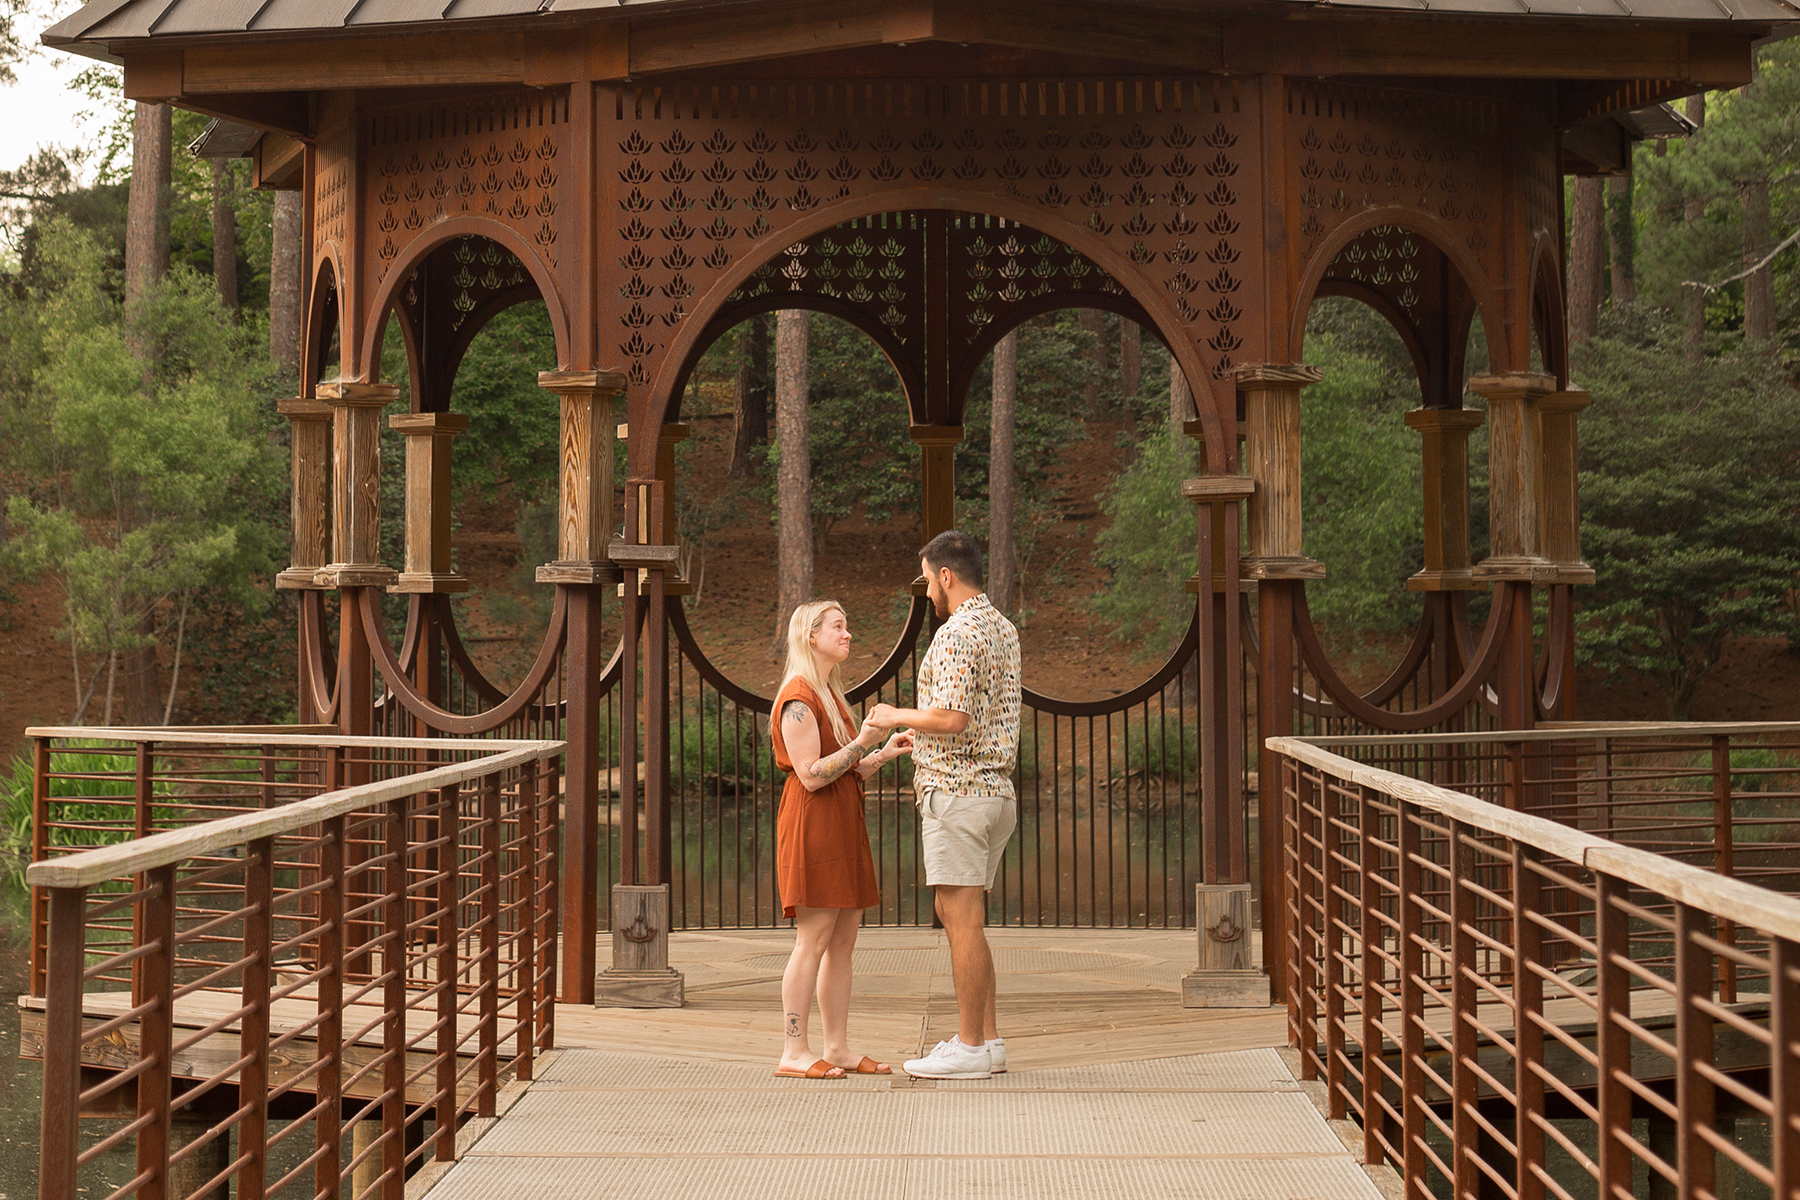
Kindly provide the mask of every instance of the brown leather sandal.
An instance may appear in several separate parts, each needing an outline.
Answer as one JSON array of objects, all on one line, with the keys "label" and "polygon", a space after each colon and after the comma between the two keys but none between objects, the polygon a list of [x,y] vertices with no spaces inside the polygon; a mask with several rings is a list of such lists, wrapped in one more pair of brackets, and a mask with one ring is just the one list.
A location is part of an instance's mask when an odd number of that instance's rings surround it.
[{"label": "brown leather sandal", "polygon": [[892,1069],[889,1064],[878,1063],[865,1055],[856,1066],[844,1068],[847,1072],[862,1075],[892,1075]]},{"label": "brown leather sandal", "polygon": [[777,1069],[772,1073],[776,1077],[814,1079],[829,1079],[836,1080],[845,1078],[845,1070],[821,1058],[803,1072],[789,1069]]}]

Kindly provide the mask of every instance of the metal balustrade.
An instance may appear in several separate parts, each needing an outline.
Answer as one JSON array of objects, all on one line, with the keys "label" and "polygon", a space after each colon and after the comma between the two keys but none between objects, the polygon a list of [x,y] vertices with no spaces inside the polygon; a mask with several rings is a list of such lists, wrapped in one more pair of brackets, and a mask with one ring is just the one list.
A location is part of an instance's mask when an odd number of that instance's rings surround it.
[{"label": "metal balustrade", "polygon": [[[1757,738],[1772,757],[1755,767],[1772,780],[1793,763],[1769,743],[1800,728],[1588,728],[1578,731],[1586,747],[1606,740],[1615,758],[1542,773],[1518,770],[1521,763],[1555,764],[1576,731],[1397,738],[1271,739],[1280,764],[1283,899],[1290,1036],[1309,1077],[1325,1081],[1331,1116],[1359,1121],[1368,1162],[1393,1164],[1411,1197],[1707,1198],[1763,1194],[1789,1200],[1800,1193],[1800,901],[1679,859],[1706,835],[1731,838],[1733,805],[1722,802],[1723,819],[1685,822],[1652,810],[1712,799],[1712,783],[1732,778],[1729,753],[1706,787],[1674,786],[1698,774],[1690,741],[1713,756],[1714,738]],[[1536,785],[1568,805],[1558,815],[1594,817],[1586,802],[1622,780],[1658,785],[1600,827],[1646,840],[1653,851],[1408,775],[1353,760],[1337,750],[1454,775],[1500,799],[1526,800]],[[1781,825],[1767,813],[1744,819],[1760,830]],[[1726,802],[1739,795],[1728,782],[1717,789]]]},{"label": "metal balustrade", "polygon": [[[402,1200],[407,1175],[426,1161],[455,1158],[457,1127],[470,1116],[492,1116],[502,1081],[530,1078],[534,1057],[551,1047],[558,950],[559,742],[35,729],[41,850],[27,877],[42,918],[24,1039],[44,1060],[40,1198],[167,1196],[172,1175],[227,1146],[223,1167],[189,1183],[188,1195],[340,1196]],[[115,1116],[118,1125],[97,1138],[83,1136],[83,1117]],[[128,1147],[134,1166],[120,1186],[104,1168]],[[195,1134],[180,1145],[170,1135],[177,1119]]]}]

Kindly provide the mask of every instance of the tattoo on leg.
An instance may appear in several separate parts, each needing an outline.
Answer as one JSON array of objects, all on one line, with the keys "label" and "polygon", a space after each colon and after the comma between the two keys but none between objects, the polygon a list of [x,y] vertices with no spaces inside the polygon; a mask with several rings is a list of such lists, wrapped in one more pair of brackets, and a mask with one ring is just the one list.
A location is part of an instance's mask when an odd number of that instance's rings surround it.
[{"label": "tattoo on leg", "polygon": [[803,723],[810,711],[808,706],[803,702],[796,700],[788,702],[783,708],[782,716],[785,721],[797,724]]},{"label": "tattoo on leg", "polygon": [[801,1018],[799,1014],[793,1013],[787,1013],[787,1036],[791,1038],[799,1038],[802,1034]]}]

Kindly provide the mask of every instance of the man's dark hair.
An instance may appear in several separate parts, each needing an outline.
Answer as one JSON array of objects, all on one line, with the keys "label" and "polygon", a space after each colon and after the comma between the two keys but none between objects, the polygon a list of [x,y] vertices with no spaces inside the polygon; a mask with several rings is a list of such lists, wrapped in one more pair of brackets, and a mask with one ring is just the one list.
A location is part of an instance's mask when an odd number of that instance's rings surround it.
[{"label": "man's dark hair", "polygon": [[967,586],[977,589],[984,587],[982,554],[979,544],[970,534],[952,528],[936,535],[920,550],[920,557],[934,569],[948,568]]}]

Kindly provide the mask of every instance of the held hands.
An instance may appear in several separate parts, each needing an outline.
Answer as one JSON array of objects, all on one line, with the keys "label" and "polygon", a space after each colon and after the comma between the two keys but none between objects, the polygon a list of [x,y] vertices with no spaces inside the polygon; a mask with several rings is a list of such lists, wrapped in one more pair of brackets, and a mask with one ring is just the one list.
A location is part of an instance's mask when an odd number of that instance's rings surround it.
[{"label": "held hands", "polygon": [[888,758],[892,759],[911,752],[914,747],[914,733],[910,730],[901,729],[895,731],[885,744],[884,751]]},{"label": "held hands", "polygon": [[881,703],[869,708],[864,721],[865,728],[872,726],[883,731],[896,728],[903,723],[898,709],[889,704]]}]

